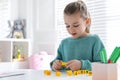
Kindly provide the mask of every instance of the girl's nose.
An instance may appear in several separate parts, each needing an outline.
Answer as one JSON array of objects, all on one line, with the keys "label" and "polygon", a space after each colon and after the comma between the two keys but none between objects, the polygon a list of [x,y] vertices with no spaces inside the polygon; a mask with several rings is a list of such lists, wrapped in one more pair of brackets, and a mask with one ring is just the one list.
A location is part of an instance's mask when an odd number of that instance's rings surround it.
[{"label": "girl's nose", "polygon": [[74,27],[70,27],[69,29],[70,31],[74,31]]},{"label": "girl's nose", "polygon": [[75,32],[76,31],[72,28],[70,28],[69,31],[71,33]]}]

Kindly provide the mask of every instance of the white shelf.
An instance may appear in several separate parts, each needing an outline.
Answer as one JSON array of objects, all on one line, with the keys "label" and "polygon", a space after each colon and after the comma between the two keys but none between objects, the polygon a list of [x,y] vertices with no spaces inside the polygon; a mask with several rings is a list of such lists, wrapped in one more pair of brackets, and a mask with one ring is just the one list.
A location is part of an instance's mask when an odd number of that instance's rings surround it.
[{"label": "white shelf", "polygon": [[[1,39],[0,42],[0,59],[1,59],[0,63],[3,65],[8,63],[12,65],[13,63],[15,65],[16,63],[16,68],[26,68],[22,66],[24,65],[22,64],[26,65],[28,63],[26,63],[28,60],[29,55],[30,51],[30,41],[27,39]],[[20,59],[16,58],[17,53],[18,49],[22,52],[20,53],[22,56]]]},{"label": "white shelf", "polygon": [[23,61],[25,62],[1,62],[0,65],[0,71],[5,71],[6,70],[7,71],[17,69],[28,69],[29,68],[28,61]]}]

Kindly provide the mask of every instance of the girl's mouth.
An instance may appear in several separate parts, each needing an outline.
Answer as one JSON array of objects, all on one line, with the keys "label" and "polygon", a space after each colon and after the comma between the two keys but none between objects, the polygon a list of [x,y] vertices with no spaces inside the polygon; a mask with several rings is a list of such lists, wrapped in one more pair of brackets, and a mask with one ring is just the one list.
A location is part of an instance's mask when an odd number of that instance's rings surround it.
[{"label": "girl's mouth", "polygon": [[72,36],[74,36],[78,33],[72,33]]}]

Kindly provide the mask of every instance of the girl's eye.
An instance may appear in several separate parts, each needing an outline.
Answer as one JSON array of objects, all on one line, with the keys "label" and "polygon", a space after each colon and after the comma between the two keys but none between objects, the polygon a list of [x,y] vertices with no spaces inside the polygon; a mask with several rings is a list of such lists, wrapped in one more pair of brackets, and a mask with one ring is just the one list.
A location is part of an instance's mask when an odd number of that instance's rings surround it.
[{"label": "girl's eye", "polygon": [[74,25],[74,27],[79,27],[79,25]]},{"label": "girl's eye", "polygon": [[66,28],[69,28],[71,26],[66,26]]}]

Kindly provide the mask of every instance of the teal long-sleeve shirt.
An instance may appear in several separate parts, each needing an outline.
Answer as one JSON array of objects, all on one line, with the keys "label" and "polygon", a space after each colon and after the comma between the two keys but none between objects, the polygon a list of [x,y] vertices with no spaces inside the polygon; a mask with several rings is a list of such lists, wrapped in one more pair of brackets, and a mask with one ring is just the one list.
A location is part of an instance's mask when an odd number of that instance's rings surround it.
[{"label": "teal long-sleeve shirt", "polygon": [[98,36],[96,35],[94,35],[90,34],[90,35],[80,38],[72,38],[70,37],[63,40],[62,40],[61,44],[60,44],[58,49],[58,53],[56,57],[50,64],[51,67],[53,63],[55,60],[61,60],[65,62],[69,62],[68,61],[76,59],[81,61],[82,65],[81,64],[81,69],[86,70],[90,70],[92,69],[91,64],[91,62],[101,62],[100,53],[100,52],[104,47],[103,43],[102,42]]}]

